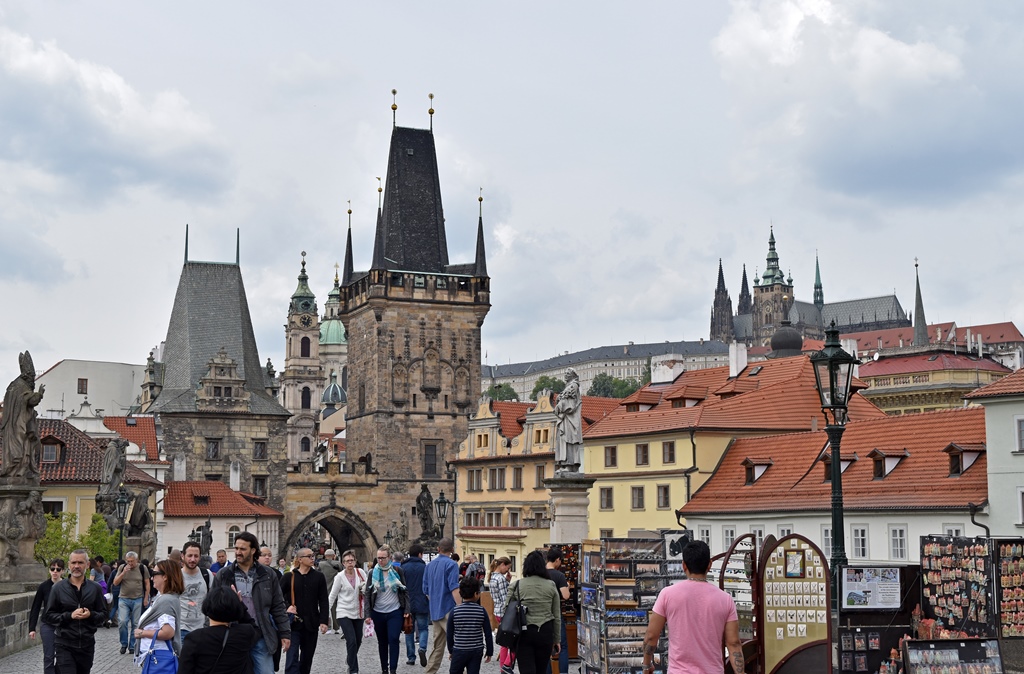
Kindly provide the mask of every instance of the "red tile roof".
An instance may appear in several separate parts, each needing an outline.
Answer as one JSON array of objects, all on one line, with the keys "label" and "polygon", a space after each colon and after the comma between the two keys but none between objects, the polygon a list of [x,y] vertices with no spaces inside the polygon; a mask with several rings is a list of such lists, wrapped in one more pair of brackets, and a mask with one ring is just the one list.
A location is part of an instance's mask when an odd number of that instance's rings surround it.
[{"label": "red tile roof", "polygon": [[[105,426],[130,442],[144,449],[148,462],[160,462],[159,451],[154,417],[149,416],[116,417],[108,416],[102,420]],[[133,420],[133,425],[129,423],[129,419]]]},{"label": "red tile roof", "polygon": [[[40,478],[42,484],[100,484],[103,474],[103,461],[106,448],[106,441],[92,438],[66,421],[55,419],[39,419],[39,433],[43,444],[50,444],[54,440],[64,448],[59,454],[59,460],[55,463],[44,462],[40,464]],[[165,485],[129,462],[125,474],[125,484],[163,489]]]},{"label": "red tile roof", "polygon": [[582,396],[581,401],[581,413],[584,430],[588,429],[590,426],[604,418],[619,407],[622,401],[617,399],[588,396]]},{"label": "red tile roof", "polygon": [[[969,502],[982,503],[987,497],[987,465],[984,452],[961,476],[949,477],[949,456],[943,451],[951,444],[983,448],[985,440],[984,409],[974,407],[849,422],[842,439],[842,454],[855,454],[863,460],[853,462],[843,474],[844,507],[847,511],[878,509],[933,509],[966,508]],[[831,485],[824,481],[824,462],[819,460],[828,442],[826,434],[821,431],[764,437],[738,439],[730,445],[712,476],[678,512],[685,516],[732,513],[767,512],[830,511]],[[891,457],[905,449],[908,455],[884,478],[875,480],[873,461],[866,459],[876,449]],[[771,458],[773,463],[754,484],[746,485],[745,459],[752,456]]]},{"label": "red tile roof", "polygon": [[[970,330],[973,342],[980,334],[984,345],[1013,342],[1024,342],[1024,337],[1013,322],[1006,322],[958,327],[953,321],[927,325],[929,343],[938,343],[938,334],[941,329],[942,342],[948,342],[962,345],[966,343],[966,333]],[[893,348],[903,346],[913,345],[914,327],[888,329],[846,334],[840,335],[844,339],[857,339],[858,351],[877,351],[880,338],[882,348]],[[950,332],[956,330],[953,339],[949,338]]]},{"label": "red tile roof", "polygon": [[[586,431],[585,438],[594,439],[678,431],[690,429],[752,431],[769,430],[784,432],[811,428],[812,418],[821,419],[820,402],[809,357],[804,355],[749,364],[737,377],[730,378],[728,366],[685,372],[670,385],[647,386],[648,390],[659,393],[662,401],[649,411],[629,412],[622,405]],[[883,412],[858,394],[850,397],[850,419],[862,419],[884,416]],[[673,402],[687,399],[694,390],[712,392],[692,406],[673,407]]]},{"label": "red tile roof", "polygon": [[168,483],[164,501],[164,517],[194,517],[198,518],[217,517],[256,517],[284,517],[282,513],[263,504],[262,499],[253,495],[235,491],[221,481],[176,481]]},{"label": "red tile roof", "polygon": [[508,439],[518,437],[522,432],[526,413],[536,405],[532,402],[526,403],[515,401],[491,401],[491,411],[499,418],[500,430],[501,435]]},{"label": "red tile roof", "polygon": [[930,371],[953,370],[978,370],[1011,373],[1010,369],[990,359],[963,354],[956,354],[949,352],[928,353],[883,357],[876,361],[867,361],[859,367],[859,376],[866,377],[905,374]]},{"label": "red tile roof", "polygon": [[964,396],[967,399],[980,399],[1003,396],[1024,395],[1024,369],[1020,369],[995,382],[980,388]]}]

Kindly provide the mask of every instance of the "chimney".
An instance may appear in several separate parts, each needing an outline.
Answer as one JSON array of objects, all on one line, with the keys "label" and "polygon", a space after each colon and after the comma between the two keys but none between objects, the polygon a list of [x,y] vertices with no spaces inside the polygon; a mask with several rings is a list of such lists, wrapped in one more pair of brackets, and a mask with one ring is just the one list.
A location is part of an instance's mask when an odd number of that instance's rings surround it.
[{"label": "chimney", "polygon": [[729,377],[737,377],[747,365],[747,348],[744,343],[736,342],[729,343]]},{"label": "chimney", "polygon": [[942,331],[941,327],[936,327],[937,342],[941,342],[942,340]]},{"label": "chimney", "polygon": [[[844,350],[855,357],[858,357],[857,346],[857,340],[851,338],[841,339],[841,345]],[[854,365],[853,376],[858,377],[859,375],[859,365]]]},{"label": "chimney", "polygon": [[651,358],[651,384],[663,384],[672,382],[685,371],[685,366],[683,354],[664,354]]},{"label": "chimney", "polygon": [[977,340],[978,356],[981,357],[983,356],[983,345],[982,336],[977,334]]}]

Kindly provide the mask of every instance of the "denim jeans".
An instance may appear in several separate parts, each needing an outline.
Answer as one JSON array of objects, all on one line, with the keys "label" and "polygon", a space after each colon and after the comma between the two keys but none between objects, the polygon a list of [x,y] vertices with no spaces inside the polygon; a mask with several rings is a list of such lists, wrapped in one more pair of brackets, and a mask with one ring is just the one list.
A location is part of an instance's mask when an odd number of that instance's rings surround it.
[{"label": "denim jeans", "polygon": [[429,634],[429,613],[413,613],[414,623],[414,632],[406,635],[407,659],[411,661],[416,658],[416,643],[418,635],[419,651],[426,651]]},{"label": "denim jeans", "polygon": [[120,597],[118,607],[119,635],[121,647],[126,647],[133,652],[135,648],[135,642],[134,629],[139,627],[139,622],[142,612],[143,598],[131,599]]},{"label": "denim jeans", "polygon": [[54,674],[55,670],[55,641],[54,628],[51,624],[41,622],[39,626],[39,631],[43,646],[44,674]]},{"label": "denim jeans", "polygon": [[273,655],[268,651],[265,639],[260,638],[253,647],[251,654],[254,667],[253,674],[275,674]]},{"label": "denim jeans", "polygon": [[397,672],[400,648],[400,637],[402,633],[403,614],[400,607],[390,612],[382,613],[372,609],[371,614],[378,643],[378,648],[382,672]]}]

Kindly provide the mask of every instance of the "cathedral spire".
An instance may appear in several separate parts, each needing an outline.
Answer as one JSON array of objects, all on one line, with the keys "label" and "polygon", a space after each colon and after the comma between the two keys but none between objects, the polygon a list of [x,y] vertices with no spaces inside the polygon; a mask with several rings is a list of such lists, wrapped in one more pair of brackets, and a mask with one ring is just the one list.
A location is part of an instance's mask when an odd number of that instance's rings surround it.
[{"label": "cathedral spire", "polygon": [[299,274],[297,287],[291,298],[291,311],[307,313],[311,312],[315,313],[316,300],[314,295],[308,284],[308,276],[305,269],[306,259],[306,251],[302,251],[302,256],[301,269]]},{"label": "cathedral spire", "polygon": [[785,282],[785,277],[779,266],[779,257],[776,248],[776,242],[773,230],[773,226],[770,227],[769,250],[766,259],[767,264],[766,269],[763,275],[763,281],[764,285],[781,284]]},{"label": "cathedral spire", "polygon": [[753,306],[752,297],[750,292],[745,264],[744,263],[742,276],[741,289],[738,299],[737,314],[742,315],[751,313]]},{"label": "cathedral spire", "polygon": [[914,346],[921,346],[929,344],[929,338],[922,297],[918,269],[918,261],[915,257],[915,273],[916,287],[914,317]]},{"label": "cathedral spire", "polygon": [[717,285],[716,292],[726,291],[722,262],[722,260],[720,257],[719,261],[718,280]]},{"label": "cathedral spire", "polygon": [[352,280],[353,272],[352,233],[351,224],[351,218],[352,210],[350,206],[348,210],[348,222],[347,237],[343,271],[342,284],[346,286],[350,284]]},{"label": "cathedral spire", "polygon": [[713,340],[718,340],[728,343],[736,340],[733,322],[732,302],[725,284],[721,258],[719,264],[718,282],[714,297],[711,319],[709,337]]},{"label": "cathedral spire", "polygon": [[479,278],[488,277],[486,265],[486,259],[484,233],[482,218],[482,206],[483,200],[481,187],[481,193],[478,199],[480,212],[479,213],[478,227],[476,247],[476,255],[474,276]]},{"label": "cathedral spire", "polygon": [[373,253],[371,265],[371,270],[382,270],[386,269],[385,258],[385,238],[383,228],[382,212],[380,208],[378,210]]},{"label": "cathedral spire", "polygon": [[823,291],[823,287],[821,282],[820,269],[817,252],[816,253],[816,262],[815,277],[813,303],[820,313],[822,311],[824,304]]}]

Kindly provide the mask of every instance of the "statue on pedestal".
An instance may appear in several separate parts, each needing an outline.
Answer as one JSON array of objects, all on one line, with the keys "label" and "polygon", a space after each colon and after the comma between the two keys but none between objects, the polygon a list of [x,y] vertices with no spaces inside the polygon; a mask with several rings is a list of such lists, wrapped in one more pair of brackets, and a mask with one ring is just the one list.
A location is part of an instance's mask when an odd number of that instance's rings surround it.
[{"label": "statue on pedestal", "polygon": [[0,468],[0,478],[6,478],[6,484],[39,484],[39,464],[41,449],[38,427],[36,407],[41,401],[45,390],[45,385],[35,391],[35,370],[29,351],[19,354],[21,375],[10,383],[5,394],[2,419],[0,419],[0,436],[3,442],[2,464]]},{"label": "statue on pedestal", "polygon": [[121,438],[114,438],[108,442],[104,457],[102,480],[98,494],[116,494],[123,481],[127,463],[126,452],[128,441]]},{"label": "statue on pedestal", "polygon": [[433,518],[433,500],[426,483],[422,483],[421,487],[421,491],[416,500],[417,510],[417,514],[420,524],[423,536],[428,536],[434,531]]},{"label": "statue on pedestal", "polygon": [[582,433],[581,396],[578,376],[574,369],[568,367],[565,372],[566,386],[559,395],[554,411],[557,418],[557,425],[555,456],[555,474],[578,474],[581,462],[583,444]]}]

